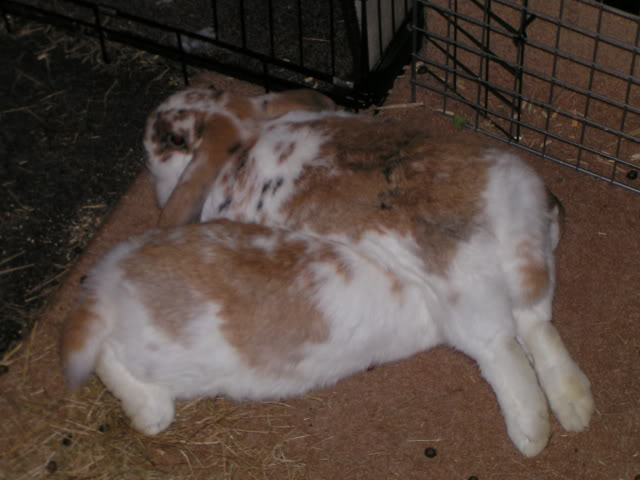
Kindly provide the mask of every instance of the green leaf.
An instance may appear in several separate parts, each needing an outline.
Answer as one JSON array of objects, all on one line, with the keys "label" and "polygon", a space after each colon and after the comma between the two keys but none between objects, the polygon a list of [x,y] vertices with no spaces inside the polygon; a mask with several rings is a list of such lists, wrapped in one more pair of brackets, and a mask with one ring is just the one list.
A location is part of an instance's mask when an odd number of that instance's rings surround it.
[{"label": "green leaf", "polygon": [[466,120],[463,115],[455,114],[454,113],[453,120],[454,127],[458,130],[462,130],[468,126]]}]

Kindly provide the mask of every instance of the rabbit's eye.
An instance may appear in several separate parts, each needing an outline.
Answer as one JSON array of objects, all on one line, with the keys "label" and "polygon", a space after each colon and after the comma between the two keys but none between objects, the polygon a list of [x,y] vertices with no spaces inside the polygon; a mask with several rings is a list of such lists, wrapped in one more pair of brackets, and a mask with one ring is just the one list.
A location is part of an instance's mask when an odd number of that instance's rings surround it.
[{"label": "rabbit's eye", "polygon": [[185,149],[186,147],[186,139],[182,136],[174,134],[168,134],[167,138],[166,136],[166,141],[169,146],[180,149]]}]

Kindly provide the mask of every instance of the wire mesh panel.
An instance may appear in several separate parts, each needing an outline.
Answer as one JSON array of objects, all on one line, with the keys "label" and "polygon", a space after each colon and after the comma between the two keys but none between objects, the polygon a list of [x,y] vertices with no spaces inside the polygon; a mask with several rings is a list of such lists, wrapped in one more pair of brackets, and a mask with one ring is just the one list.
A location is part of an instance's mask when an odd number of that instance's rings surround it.
[{"label": "wire mesh panel", "polygon": [[640,17],[601,4],[583,0],[562,0],[555,2],[540,0],[519,1],[497,0],[416,0],[424,9],[424,28],[414,24],[415,41],[412,68],[413,99],[423,100],[440,112],[453,118],[457,125],[466,126],[589,174],[640,193],[640,60]]},{"label": "wire mesh panel", "polygon": [[206,0],[181,1],[176,0],[58,0],[0,0],[0,10],[10,28],[9,16],[18,16],[71,29],[78,33],[99,37],[106,61],[119,42],[177,60],[185,68],[188,64],[266,84],[266,88],[313,87],[360,107],[380,102],[386,94],[400,66],[409,62],[410,44],[407,26],[410,0]]}]

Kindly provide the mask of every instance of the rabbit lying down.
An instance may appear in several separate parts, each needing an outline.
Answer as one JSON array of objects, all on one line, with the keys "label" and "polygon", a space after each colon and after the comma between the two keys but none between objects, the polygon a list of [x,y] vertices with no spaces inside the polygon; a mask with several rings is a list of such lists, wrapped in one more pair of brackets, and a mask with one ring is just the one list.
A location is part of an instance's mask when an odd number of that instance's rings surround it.
[{"label": "rabbit lying down", "polygon": [[[181,223],[194,217],[228,217],[203,223],[157,230],[117,246],[93,269],[86,282],[84,300],[68,318],[62,352],[66,378],[77,387],[94,371],[120,401],[136,429],[150,435],[164,430],[174,418],[174,400],[221,394],[239,400],[282,399],[324,387],[372,365],[401,359],[440,344],[452,346],[473,358],[496,394],[512,441],[525,456],[537,455],[546,445],[550,430],[547,401],[565,430],[580,431],[587,427],[594,407],[588,380],[570,356],[550,319],[555,278],[553,251],[559,240],[559,208],[536,174],[517,157],[502,151],[429,138],[396,125],[338,112],[296,112],[257,125],[254,138],[224,135],[240,147],[226,150],[227,158],[206,153],[217,146],[204,136],[211,125],[221,125],[219,117],[190,131],[179,147],[161,147],[166,165],[174,154],[182,156],[183,170],[175,169],[174,191],[162,198],[173,209],[164,219]],[[229,117],[236,131],[245,120]],[[210,175],[207,188],[198,168]],[[199,194],[190,194],[194,179]],[[180,214],[180,200],[189,214]]]}]

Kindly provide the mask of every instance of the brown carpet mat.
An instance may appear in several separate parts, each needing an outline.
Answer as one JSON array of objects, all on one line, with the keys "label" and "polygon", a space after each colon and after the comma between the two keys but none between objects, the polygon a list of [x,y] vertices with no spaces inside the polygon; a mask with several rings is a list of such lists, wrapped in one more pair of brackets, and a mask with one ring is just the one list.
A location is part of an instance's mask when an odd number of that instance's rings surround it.
[{"label": "brown carpet mat", "polygon": [[[73,396],[64,390],[57,358],[57,344],[61,323],[77,293],[81,276],[102,252],[118,241],[153,226],[157,216],[147,175],[141,175],[120,203],[57,294],[6,375],[0,378],[0,411],[4,412],[0,434],[0,478],[207,478],[412,479],[448,480],[465,479],[558,479],[639,480],[640,467],[640,197],[547,161],[528,157],[566,208],[564,235],[557,252],[558,284],[553,319],[572,355],[591,380],[597,409],[587,432],[565,433],[554,418],[550,445],[538,456],[529,460],[518,453],[509,440],[495,397],[474,363],[460,353],[442,347],[344,380],[334,387],[283,403],[238,406],[217,398],[179,406],[177,421],[162,435],[148,439],[130,430],[117,404],[95,379]],[[428,130],[465,139],[477,134],[457,131],[450,121],[421,108],[387,109],[381,114],[397,116]],[[388,104],[408,101],[406,78],[400,80]],[[224,427],[211,433],[202,429],[219,421]]]}]

